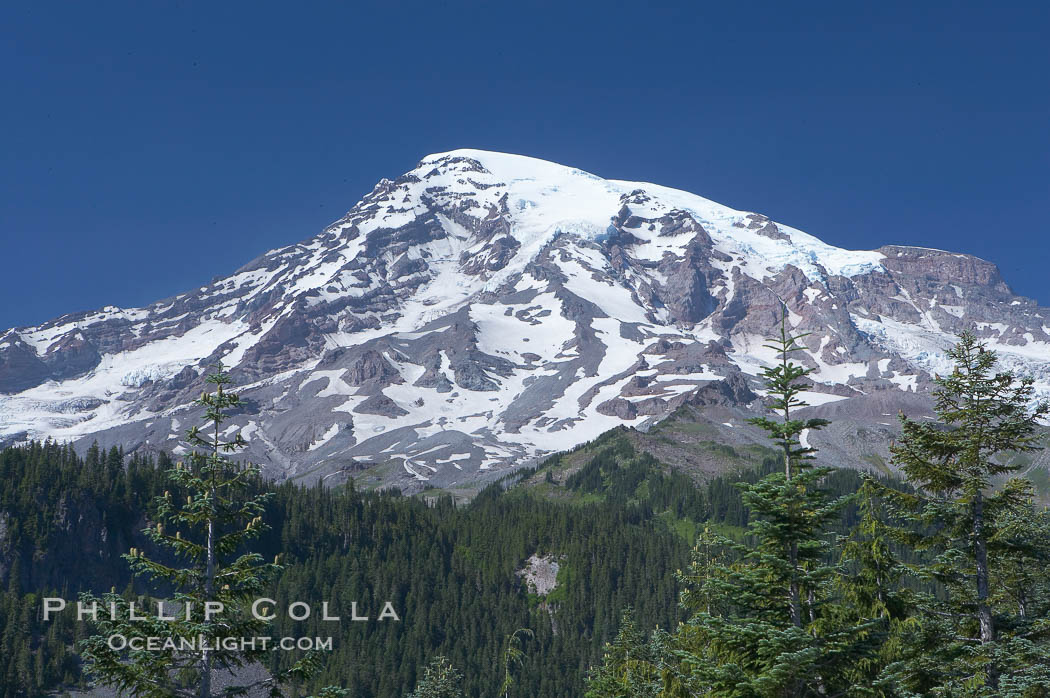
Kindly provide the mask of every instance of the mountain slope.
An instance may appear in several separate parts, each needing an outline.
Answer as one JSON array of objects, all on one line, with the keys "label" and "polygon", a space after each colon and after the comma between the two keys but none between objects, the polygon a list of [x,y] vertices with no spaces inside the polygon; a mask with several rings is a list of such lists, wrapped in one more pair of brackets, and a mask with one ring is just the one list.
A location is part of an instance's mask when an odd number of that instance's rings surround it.
[{"label": "mountain slope", "polygon": [[930,374],[947,368],[944,351],[958,332],[970,326],[992,343],[1007,365],[1036,376],[1043,395],[1050,395],[1050,310],[1012,293],[993,264],[967,255],[898,245],[860,252],[842,250],[758,214],[737,211],[691,194],[651,184],[607,180],[564,166],[517,155],[461,150],[429,156],[396,180],[384,179],[340,220],[301,243],[270,251],[230,276],[139,310],[106,308],[0,334],[0,434],[12,441],[45,436],[123,444],[128,449],[175,446],[197,413],[186,406],[198,394],[207,365],[220,361],[232,368],[248,403],[235,420],[252,444],[249,454],[276,476],[319,477],[365,470],[378,485],[397,481],[457,486],[545,453],[570,448],[620,424],[644,428],[685,404],[719,416],[713,424],[729,442],[756,440],[741,418],[758,407],[755,376],[771,357],[762,340],[777,324],[780,297],[796,330],[813,332],[807,340],[817,372],[809,401],[841,422],[819,442],[828,458],[846,463],[879,448],[878,428],[891,429],[896,410],[922,411]]}]

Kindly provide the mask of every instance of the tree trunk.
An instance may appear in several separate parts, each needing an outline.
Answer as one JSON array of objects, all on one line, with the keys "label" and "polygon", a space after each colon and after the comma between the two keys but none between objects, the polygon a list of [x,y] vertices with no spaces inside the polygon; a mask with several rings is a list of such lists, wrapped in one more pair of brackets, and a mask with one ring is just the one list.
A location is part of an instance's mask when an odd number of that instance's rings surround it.
[{"label": "tree trunk", "polygon": [[[793,541],[789,544],[789,562],[791,569],[791,578],[789,590],[789,611],[792,624],[796,627],[802,627],[802,615],[800,586],[798,580],[798,555],[797,542]],[[784,453],[785,479],[790,484],[792,477],[791,447],[789,437],[785,436],[782,445]],[[790,422],[790,407],[785,405],[783,412],[784,423]],[[782,355],[782,364],[786,370],[787,362],[786,355]]]},{"label": "tree trunk", "polygon": [[[214,521],[209,519],[207,535],[207,565],[205,585],[205,598],[209,601],[213,600],[214,582]],[[200,694],[200,698],[211,698],[211,675],[213,658],[211,651],[207,645],[203,651],[202,658]],[[214,499],[214,489],[211,495]]]},{"label": "tree trunk", "polygon": [[[791,570],[791,577],[789,589],[789,610],[792,624],[796,627],[802,627],[802,615],[800,586],[798,580],[798,555],[797,542],[791,541],[788,553]],[[789,446],[786,442],[784,446],[785,464],[785,473],[787,481],[791,481],[791,464]],[[789,417],[787,410],[785,410],[785,422]]]},{"label": "tree trunk", "polygon": [[[214,470],[215,462],[212,462],[212,471],[210,476],[211,484],[209,491],[209,516],[207,524],[206,557],[206,569],[204,595],[206,601],[214,601],[215,553],[215,526],[216,510],[215,505],[217,492],[214,484],[215,476]],[[207,644],[202,654],[201,670],[200,698],[211,698],[211,677],[213,661],[212,653]],[[219,450],[219,426],[216,422],[215,429],[213,455],[217,461]]]},{"label": "tree trunk", "polygon": [[[994,642],[996,638],[996,633],[992,611],[988,602],[989,592],[989,577],[987,557],[987,547],[983,529],[983,494],[978,491],[975,498],[973,508],[974,516],[973,520],[974,550],[976,564],[977,612],[980,629],[980,640],[982,645]],[[987,685],[994,690],[998,690],[998,669],[993,661],[987,667]]]}]

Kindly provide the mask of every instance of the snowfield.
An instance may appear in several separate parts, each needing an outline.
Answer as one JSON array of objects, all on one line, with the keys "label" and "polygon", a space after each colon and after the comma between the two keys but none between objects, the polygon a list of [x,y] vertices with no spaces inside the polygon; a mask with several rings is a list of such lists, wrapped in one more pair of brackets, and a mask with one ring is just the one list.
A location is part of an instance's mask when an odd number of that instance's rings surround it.
[{"label": "snowfield", "polygon": [[[1036,377],[1039,394],[1050,397],[1050,311],[1011,294],[992,265],[967,255],[897,246],[862,252],[836,248],[800,230],[690,193],[644,182],[608,180],[574,168],[523,156],[466,149],[430,155],[396,180],[384,179],[343,217],[312,238],[267,253],[224,279],[140,309],[107,308],[0,333],[0,437],[12,442],[34,438],[93,439],[134,448],[177,447],[209,366],[219,361],[231,368],[249,405],[233,422],[253,442],[248,454],[280,476],[326,476],[348,466],[385,469],[387,479],[452,485],[582,443],[619,424],[646,428],[683,405],[754,411],[763,390],[757,376],[776,358],[764,344],[784,308],[792,331],[810,332],[803,362],[815,369],[809,404],[841,410],[853,399],[925,392],[931,375],[950,370],[945,352],[961,329],[976,328],[1009,368]],[[741,418],[713,422],[741,435]]]}]

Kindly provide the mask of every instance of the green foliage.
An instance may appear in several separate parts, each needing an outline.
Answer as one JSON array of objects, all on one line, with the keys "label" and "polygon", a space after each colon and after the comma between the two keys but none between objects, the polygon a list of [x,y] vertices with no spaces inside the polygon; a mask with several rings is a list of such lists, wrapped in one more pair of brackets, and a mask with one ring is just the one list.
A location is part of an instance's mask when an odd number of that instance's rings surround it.
[{"label": "green foliage", "polygon": [[805,348],[799,342],[805,335],[790,335],[782,322],[779,337],[771,345],[781,360],[765,371],[771,407],[781,418],[758,417],[749,421],[766,430],[781,452],[779,467],[753,482],[739,482],[741,510],[735,514],[747,528],[739,540],[717,533],[708,525],[698,538],[688,570],[680,576],[684,587],[680,603],[690,618],[671,635],[655,632],[648,643],[643,643],[630,618],[625,618],[618,639],[606,649],[602,665],[592,673],[589,696],[663,695],[766,696],[836,695],[848,689],[860,663],[868,660],[876,621],[841,613],[835,593],[841,567],[831,562],[831,528],[848,512],[851,497],[834,495],[824,486],[832,470],[812,467],[813,449],[801,443],[803,431],[825,427],[825,419],[797,419],[792,412],[807,405],[798,395],[806,389],[801,380],[811,371],[789,360],[792,354]]},{"label": "green foliage", "polygon": [[750,418],[749,422],[765,430],[783,454],[785,480],[791,481],[795,470],[811,459],[816,449],[801,445],[800,436],[806,429],[820,429],[828,424],[828,420],[813,418],[800,420],[793,417],[793,410],[807,406],[806,402],[798,396],[806,390],[806,385],[799,381],[814,371],[791,361],[791,355],[806,349],[799,341],[809,334],[792,335],[786,329],[786,310],[779,329],[779,337],[764,346],[776,352],[780,361],[762,371],[767,383],[769,399],[768,408],[780,416],[779,420],[766,417]]},{"label": "green foliage", "polygon": [[522,666],[525,655],[523,645],[525,637],[534,638],[534,632],[527,628],[519,628],[506,636],[502,657],[503,671],[503,679],[498,693],[507,696],[514,683],[513,670]]},{"label": "green foliage", "polygon": [[912,568],[916,577],[934,588],[918,596],[912,643],[904,648],[904,657],[890,665],[886,674],[908,691],[940,696],[1037,695],[1050,691],[1050,647],[1047,643],[1050,620],[1047,616],[1046,514],[1036,510],[1031,482],[1014,476],[998,488],[993,485],[1023,467],[1016,455],[1038,449],[1037,422],[1050,412],[1045,402],[1032,409],[1033,383],[1029,378],[1018,379],[1012,372],[995,372],[997,354],[987,350],[972,333],[965,333],[949,353],[955,364],[951,375],[936,378],[935,404],[939,422],[912,420],[901,414],[902,438],[890,450],[915,493],[884,492],[900,525],[896,537],[928,558]]},{"label": "green foliage", "polygon": [[627,608],[622,615],[617,636],[611,643],[607,644],[600,664],[595,667],[588,678],[586,698],[654,698],[661,693],[663,669],[661,659],[666,653],[656,638],[663,636],[658,632],[652,642],[647,642],[635,623],[633,609]]},{"label": "green foliage", "polygon": [[858,522],[841,542],[842,573],[835,581],[836,603],[828,609],[833,624],[858,626],[857,647],[862,650],[856,660],[845,669],[845,677],[853,695],[894,696],[898,694],[894,686],[881,681],[882,669],[900,658],[902,645],[912,630],[911,615],[914,610],[914,591],[905,585],[907,571],[894,544],[894,531],[886,523],[885,505],[879,495],[886,485],[866,475],[857,495],[858,507]]},{"label": "green foliage", "polygon": [[[147,612],[143,599],[129,599],[112,592],[99,597],[86,592],[80,596],[83,605],[112,610],[96,619],[97,634],[80,642],[86,670],[97,684],[116,689],[125,695],[147,698],[233,696],[264,687],[273,696],[282,696],[281,683],[307,678],[319,668],[316,657],[306,657],[280,674],[248,684],[212,689],[212,678],[216,671],[234,671],[266,658],[268,649],[260,645],[244,646],[240,640],[261,637],[268,624],[249,611],[252,601],[262,595],[281,568],[275,563],[266,563],[260,554],[243,549],[267,528],[261,519],[272,493],[257,491],[258,471],[254,465],[235,463],[224,455],[245,445],[239,433],[231,440],[222,440],[226,411],[241,404],[237,395],[225,389],[232,382],[221,366],[206,380],[216,388],[214,393],[205,392],[195,403],[203,409],[208,433],[196,425],[189,430],[186,440],[198,449],[166,472],[178,499],[168,490],[154,502],[158,522],[143,531],[156,548],[169,550],[176,563],[166,564],[134,547],[124,556],[135,574],[175,590],[164,611],[164,600],[157,600],[156,614]],[[109,641],[114,635],[124,638],[120,647]],[[149,640],[160,640],[159,647],[148,647]]]},{"label": "green foliage", "polygon": [[[125,588],[132,576],[119,557],[132,545],[145,545],[145,538],[139,531],[144,522],[138,513],[145,502],[142,492],[160,492],[164,478],[153,461],[137,455],[126,459],[116,447],[105,451],[94,445],[80,459],[70,446],[47,441],[0,450],[0,566],[0,641],[0,696],[40,696],[58,685],[73,687],[82,685],[80,663],[72,645],[84,638],[87,626],[68,613],[59,613],[44,623],[41,612],[43,597],[72,598],[86,579],[99,579],[108,587]],[[161,461],[166,468],[171,462],[163,455]]]},{"label": "green foliage", "polygon": [[[902,421],[904,436],[892,450],[910,485],[815,467],[801,433],[824,426],[823,420],[797,419],[806,370],[787,359],[801,344],[781,328],[779,364],[765,372],[778,418],[758,418],[780,450],[755,470],[697,483],[641,451],[633,434],[620,428],[523,476],[527,487],[487,487],[467,506],[432,492],[425,498],[264,482],[253,473],[241,478],[237,497],[216,488],[215,501],[259,503],[228,520],[217,536],[254,529],[225,547],[216,566],[247,578],[222,594],[256,584],[282,609],[293,599],[326,600],[344,616],[337,628],[314,616],[298,622],[279,612],[270,636],[338,636],[329,662],[281,651],[263,659],[278,677],[298,663],[317,673],[291,688],[298,694],[341,683],[356,697],[494,695],[540,698],[570,695],[605,696],[1050,696],[1050,513],[1036,504],[1032,483],[1014,476],[1036,444],[1033,424],[1046,409],[1029,410],[1026,382],[991,371],[995,362],[965,337],[953,353],[958,365],[937,394],[940,423]],[[207,461],[176,469],[168,458],[92,448],[81,459],[69,448],[46,442],[0,451],[0,526],[4,556],[0,576],[0,697],[30,695],[83,684],[73,647],[85,627],[60,614],[47,625],[39,621],[40,596],[125,588],[112,597],[122,609],[163,594],[200,593],[199,553],[201,521],[188,490],[208,488]],[[531,554],[555,555],[561,563],[554,593],[530,597],[516,573]],[[389,599],[402,620],[381,623],[375,615]],[[981,605],[989,611],[994,640],[982,642]],[[263,560],[281,554],[281,575],[266,575]],[[226,461],[216,480],[236,479],[242,468]],[[137,579],[116,558],[133,547]],[[979,587],[982,544],[988,591]],[[369,621],[348,622],[352,603]],[[680,536],[698,531],[692,554]]]},{"label": "green foliage", "polygon": [[72,636],[76,630],[69,617],[57,616],[52,623],[43,623],[40,611],[43,597],[60,597],[58,590],[51,590],[41,594],[32,593],[23,595],[16,588],[0,593],[0,692],[2,698],[42,695],[58,679],[71,685],[80,671],[75,656],[68,645],[66,638]]},{"label": "green foliage", "polygon": [[770,398],[769,405],[781,418],[756,417],[749,421],[765,430],[781,450],[783,471],[769,474],[754,484],[740,484],[744,504],[750,512],[745,542],[732,540],[706,529],[699,539],[688,571],[682,576],[686,587],[681,603],[692,616],[680,629],[674,643],[681,660],[674,673],[689,692],[725,696],[798,696],[834,693],[849,685],[849,669],[865,649],[860,642],[870,627],[868,619],[845,619],[835,611],[834,584],[840,568],[826,561],[832,551],[827,530],[849,504],[849,497],[834,497],[821,485],[831,470],[811,466],[813,448],[800,444],[802,431],[826,426],[826,419],[796,419],[792,412],[807,405],[798,395],[806,389],[801,380],[812,371],[790,361],[791,354],[805,349],[799,342],[805,335],[790,335],[782,321],[779,337],[768,346],[777,352],[780,361],[764,371]]},{"label": "green foliage", "polygon": [[[582,695],[585,670],[600,658],[603,644],[614,637],[622,607],[634,604],[645,632],[656,626],[671,627],[678,621],[676,570],[687,563],[689,546],[642,508],[605,501],[587,505],[567,504],[532,495],[528,489],[488,488],[468,506],[455,506],[448,496],[426,501],[399,495],[284,483],[278,486],[260,479],[249,482],[246,496],[272,491],[263,517],[274,529],[262,529],[252,547],[268,560],[280,553],[282,570],[263,595],[275,599],[278,615],[267,634],[277,637],[334,636],[334,650],[319,673],[299,686],[300,695],[340,683],[360,697],[401,698],[417,686],[429,658],[442,654],[463,673],[464,695],[491,695],[503,681],[502,656],[506,635],[525,626],[534,632],[509,695],[534,698]],[[152,460],[139,454],[107,463],[106,450],[90,465],[67,448],[47,443],[0,450],[0,501],[7,501],[10,558],[25,561],[19,575],[0,569],[0,589],[20,578],[17,598],[30,615],[39,614],[40,598],[30,599],[24,590],[59,589],[47,595],[75,598],[79,591],[101,592],[134,584],[133,595],[167,595],[133,576],[119,556],[131,546],[169,566],[175,559],[141,532],[156,525],[156,498],[169,489],[175,502],[186,499],[166,477],[173,463],[162,453]],[[0,628],[12,640],[6,645],[36,649],[51,631],[73,667],[41,671],[40,691],[13,691],[11,695],[39,695],[59,687],[75,688],[81,678],[72,647],[88,625],[74,622],[76,612],[67,610],[48,624],[5,622]],[[540,603],[531,604],[516,571],[535,552],[564,558],[556,590]],[[317,612],[304,622],[291,621],[283,611],[292,600],[327,601],[343,622],[324,623]],[[301,657],[292,652],[277,652],[265,660],[269,670],[282,672]],[[383,601],[390,599],[402,620],[378,622],[376,617]],[[353,601],[369,622],[349,621]],[[47,530],[46,545],[39,547],[36,531]],[[19,684],[0,675],[0,686]],[[14,657],[4,651],[0,658],[13,664]]]},{"label": "green foliage", "polygon": [[407,698],[461,698],[463,694],[460,685],[462,681],[462,676],[449,662],[444,656],[437,656],[424,670],[423,676],[415,690],[409,694]]},{"label": "green foliage", "polygon": [[672,513],[673,517],[701,521],[707,518],[703,491],[684,473],[677,471],[664,472],[659,463],[649,454],[638,454],[626,438],[619,438],[603,448],[581,468],[566,479],[565,487],[571,491],[587,494],[600,494],[606,500],[624,505],[638,505],[646,507],[648,511]]}]

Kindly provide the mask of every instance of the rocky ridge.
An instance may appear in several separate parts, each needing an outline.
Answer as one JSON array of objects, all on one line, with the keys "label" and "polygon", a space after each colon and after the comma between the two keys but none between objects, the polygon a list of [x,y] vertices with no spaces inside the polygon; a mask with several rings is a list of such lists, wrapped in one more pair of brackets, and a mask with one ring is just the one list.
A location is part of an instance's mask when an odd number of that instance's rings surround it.
[{"label": "rocky ridge", "polygon": [[[743,416],[760,409],[761,383],[754,378],[772,358],[763,340],[777,325],[782,301],[793,330],[808,333],[809,355],[798,359],[818,369],[808,398],[816,410],[837,416],[838,426],[816,437],[827,459],[846,465],[880,449],[878,429],[891,431],[897,410],[924,411],[931,375],[948,367],[945,350],[961,330],[972,328],[1001,354],[1005,365],[1036,377],[1042,396],[1050,395],[1050,310],[1012,293],[993,264],[966,254],[894,245],[859,252],[842,250],[759,214],[737,211],[694,195],[651,184],[608,180],[565,166],[519,156],[462,149],[425,157],[415,169],[393,180],[384,179],[342,218],[305,241],[268,252],[227,277],[141,309],[110,307],[0,334],[0,437],[9,441],[48,437],[142,448],[182,448],[180,436],[198,414],[189,404],[200,392],[206,367],[220,361],[231,368],[247,402],[232,422],[251,443],[248,454],[276,477],[339,478],[365,472],[378,484],[464,486],[510,467],[583,442],[618,424],[645,428],[681,407],[717,407]],[[728,441],[758,437],[732,419],[716,423]]]}]

